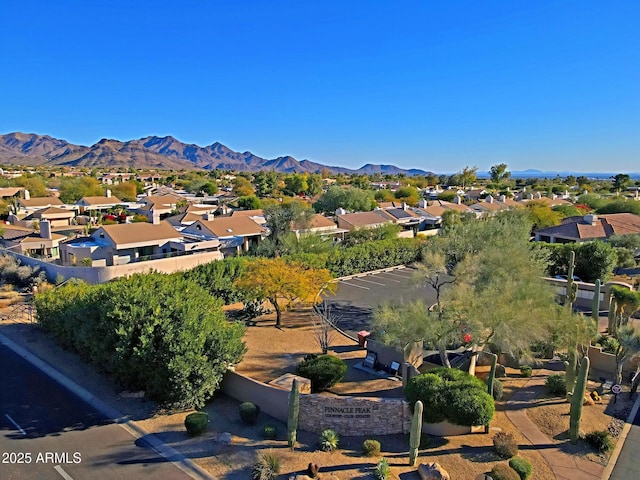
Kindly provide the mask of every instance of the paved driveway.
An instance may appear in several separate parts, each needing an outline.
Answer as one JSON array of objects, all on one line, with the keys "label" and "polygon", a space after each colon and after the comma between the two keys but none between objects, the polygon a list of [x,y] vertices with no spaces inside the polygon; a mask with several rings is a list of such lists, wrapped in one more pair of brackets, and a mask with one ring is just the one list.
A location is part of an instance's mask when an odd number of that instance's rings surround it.
[{"label": "paved driveway", "polygon": [[339,328],[355,338],[358,331],[371,329],[371,320],[374,309],[380,305],[387,303],[406,303],[421,298],[428,304],[435,303],[435,292],[431,287],[417,286],[413,277],[416,269],[408,267],[372,274],[366,274],[352,278],[339,281],[336,295],[323,296],[326,303],[330,305],[332,313],[340,317]]}]

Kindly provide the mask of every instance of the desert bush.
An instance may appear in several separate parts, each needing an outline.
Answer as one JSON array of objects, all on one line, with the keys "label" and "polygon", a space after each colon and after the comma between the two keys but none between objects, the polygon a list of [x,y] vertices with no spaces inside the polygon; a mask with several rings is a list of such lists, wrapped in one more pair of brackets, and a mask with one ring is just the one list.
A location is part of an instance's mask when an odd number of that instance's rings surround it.
[{"label": "desert bush", "polygon": [[278,477],[280,470],[280,457],[276,454],[272,452],[266,452],[259,455],[255,464],[254,465],[252,473],[252,480],[274,480]]},{"label": "desert bush", "polygon": [[524,365],[520,367],[520,370],[522,377],[527,377],[525,378],[531,377],[532,373],[532,367],[528,365]]},{"label": "desert bush", "polygon": [[322,451],[329,452],[333,451],[338,448],[339,440],[339,436],[335,431],[330,429],[325,429],[327,430],[322,431],[320,435],[320,447]]},{"label": "desert bush", "polygon": [[347,366],[345,362],[336,356],[328,355],[308,355],[298,366],[296,371],[298,375],[310,379],[312,392],[318,392],[326,390],[338,383],[343,379],[347,371]]},{"label": "desert bush", "polygon": [[496,400],[501,400],[503,395],[503,385],[501,381],[495,378],[494,379],[492,389],[492,395],[495,401]]},{"label": "desert bush", "polygon": [[566,395],[566,380],[564,375],[558,374],[553,374],[546,378],[545,385],[550,393],[554,395]]},{"label": "desert bush", "polygon": [[385,458],[381,458],[376,467],[375,474],[377,480],[384,480],[388,479],[391,475],[390,468],[388,462]]},{"label": "desert bush", "polygon": [[514,457],[509,460],[509,465],[519,476],[521,480],[525,480],[529,479],[532,473],[533,468],[531,463],[527,460],[521,457]]},{"label": "desert bush", "polygon": [[428,423],[436,423],[447,420],[455,424],[468,426],[488,424],[493,416],[495,407],[492,397],[488,394],[486,385],[483,381],[460,370],[444,368],[436,368],[427,373],[412,377],[405,388],[405,394],[412,407],[418,399],[430,407],[423,410],[423,420]]},{"label": "desert bush", "polygon": [[26,289],[43,282],[46,280],[45,274],[37,267],[31,267],[26,265],[22,265],[17,259],[9,255],[0,255],[0,283],[13,285],[21,289]]},{"label": "desert bush", "polygon": [[610,434],[608,430],[601,430],[599,431],[593,431],[585,435],[585,440],[592,446],[597,450],[602,453],[609,451],[613,446]]},{"label": "desert bush", "polygon": [[245,402],[239,405],[239,414],[243,422],[248,425],[254,425],[257,421],[260,411],[260,407],[251,402]]},{"label": "desert bush", "polygon": [[76,352],[85,360],[97,366],[114,380],[120,388],[132,391],[144,390],[148,397],[171,409],[201,408],[217,389],[228,366],[239,362],[246,350],[243,341],[244,325],[227,321],[221,308],[222,303],[192,281],[173,275],[151,273],[139,274],[98,285],[91,285],[78,281],[70,281],[54,290],[40,291],[35,295],[35,306],[40,326],[60,345]]},{"label": "desert bush", "polygon": [[273,425],[265,425],[262,430],[262,434],[265,439],[275,439],[277,436],[277,428]]},{"label": "desert bush", "polygon": [[185,418],[184,424],[187,431],[190,436],[197,436],[202,434],[206,432],[209,422],[209,415],[205,412],[199,411],[188,414]]},{"label": "desert bush", "polygon": [[496,451],[499,455],[505,458],[509,458],[513,457],[517,454],[518,450],[518,446],[513,435],[509,433],[503,432],[498,432],[493,439],[493,444]]},{"label": "desert bush", "polygon": [[595,346],[600,346],[603,352],[608,353],[614,354],[618,351],[619,343],[615,337],[607,335],[599,335],[595,342]]},{"label": "desert bush", "polygon": [[499,464],[496,464],[491,471],[490,475],[493,480],[520,480],[519,474],[508,465],[503,463]]},{"label": "desert bush", "polygon": [[381,446],[379,441],[371,439],[368,439],[363,442],[363,452],[364,456],[369,457],[375,457],[380,455]]}]

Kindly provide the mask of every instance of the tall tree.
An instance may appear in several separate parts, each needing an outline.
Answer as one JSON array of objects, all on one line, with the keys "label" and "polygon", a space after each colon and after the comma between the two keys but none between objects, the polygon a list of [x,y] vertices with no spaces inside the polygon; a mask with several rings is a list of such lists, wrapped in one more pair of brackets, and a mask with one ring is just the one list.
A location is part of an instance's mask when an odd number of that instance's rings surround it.
[{"label": "tall tree", "polygon": [[275,256],[280,256],[287,253],[285,237],[292,235],[292,226],[295,225],[297,229],[303,229],[307,228],[315,212],[305,203],[297,198],[288,202],[264,207],[264,213],[266,220],[266,225],[270,231],[268,239]]},{"label": "tall tree", "polygon": [[313,205],[315,210],[321,212],[334,213],[339,208],[343,208],[350,211],[372,211],[376,204],[372,192],[359,189],[354,187],[344,188],[334,185],[329,188]]},{"label": "tall tree", "polygon": [[276,313],[276,327],[281,328],[281,312],[291,307],[296,300],[305,303],[313,303],[324,286],[330,291],[335,291],[335,284],[329,282],[332,278],[328,270],[310,268],[301,263],[289,261],[283,258],[268,259],[264,258],[258,258],[248,263],[245,269],[235,283],[236,287],[245,292],[247,298],[266,299],[273,305]]},{"label": "tall tree", "polygon": [[478,167],[474,166],[474,167],[465,166],[459,174],[460,178],[463,188],[469,187],[476,182],[477,178],[477,173]]},{"label": "tall tree", "polygon": [[507,164],[503,163],[499,164],[493,165],[490,169],[490,176],[493,183],[499,183],[503,180],[510,178],[511,173],[507,171]]},{"label": "tall tree", "polygon": [[620,173],[612,177],[611,176],[612,182],[612,191],[619,192],[625,188],[629,183],[631,179],[629,175]]}]

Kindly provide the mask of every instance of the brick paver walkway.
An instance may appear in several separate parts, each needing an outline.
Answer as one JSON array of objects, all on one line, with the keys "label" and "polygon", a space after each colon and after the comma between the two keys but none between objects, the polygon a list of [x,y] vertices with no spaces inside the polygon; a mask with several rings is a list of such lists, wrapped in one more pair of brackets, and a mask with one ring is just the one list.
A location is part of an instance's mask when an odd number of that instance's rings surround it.
[{"label": "brick paver walkway", "polygon": [[536,396],[534,388],[545,384],[546,377],[556,372],[544,369],[535,370],[536,375],[529,380],[526,385],[513,395],[506,405],[506,415],[524,436],[534,445],[540,447],[540,452],[550,466],[555,475],[557,480],[600,480],[604,469],[602,465],[563,452],[559,446],[542,433],[532,421],[525,415],[529,404]]}]

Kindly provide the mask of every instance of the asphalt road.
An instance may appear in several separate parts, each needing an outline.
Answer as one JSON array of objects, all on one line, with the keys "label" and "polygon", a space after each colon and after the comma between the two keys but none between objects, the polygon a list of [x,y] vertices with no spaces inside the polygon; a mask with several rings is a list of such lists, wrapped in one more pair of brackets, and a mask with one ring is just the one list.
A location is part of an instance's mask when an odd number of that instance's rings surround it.
[{"label": "asphalt road", "polygon": [[146,478],[161,479],[190,479],[191,477],[136,438],[123,428],[106,417],[6,347],[0,344],[0,478],[4,480],[19,480],[28,479],[59,480],[98,479],[113,480]]},{"label": "asphalt road", "polygon": [[370,331],[372,314],[377,306],[387,303],[407,303],[420,298],[428,304],[435,304],[435,292],[431,287],[423,286],[418,286],[413,278],[415,270],[411,268],[405,268],[385,272],[364,275],[340,281],[335,295],[323,296],[324,300],[331,308],[331,312],[340,318],[338,327],[355,338],[358,331],[365,330]]}]

